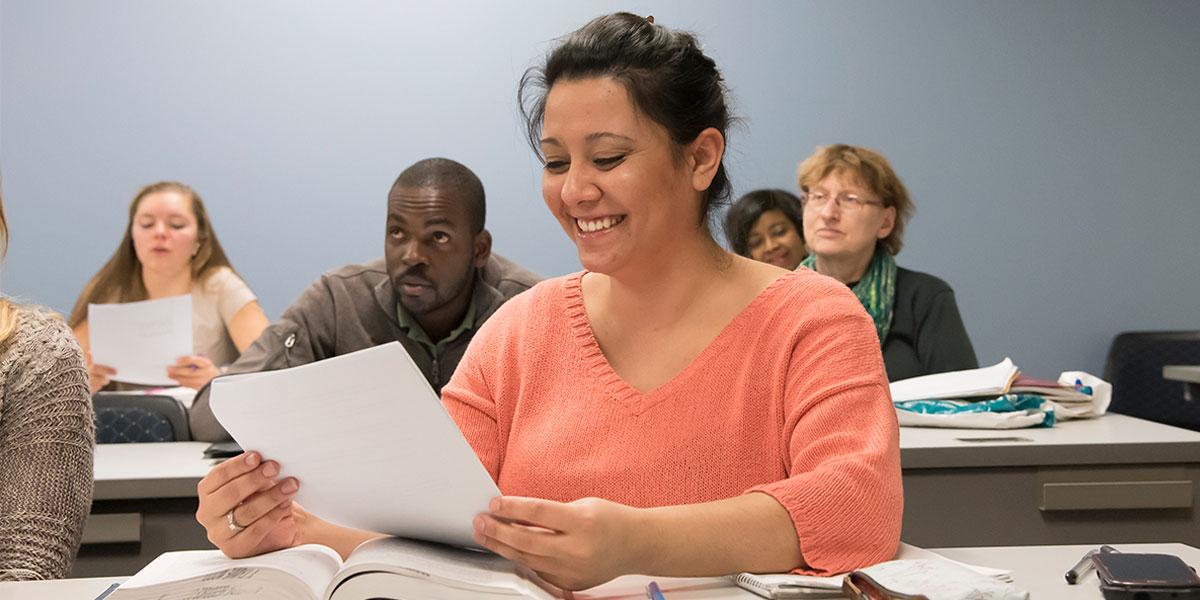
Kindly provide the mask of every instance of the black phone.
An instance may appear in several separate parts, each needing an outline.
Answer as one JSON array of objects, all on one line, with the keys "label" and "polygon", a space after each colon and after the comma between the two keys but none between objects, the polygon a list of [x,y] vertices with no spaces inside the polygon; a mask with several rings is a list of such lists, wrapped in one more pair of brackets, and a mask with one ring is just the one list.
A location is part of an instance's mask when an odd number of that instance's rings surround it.
[{"label": "black phone", "polygon": [[1192,568],[1176,556],[1167,554],[1121,553],[1098,553],[1092,557],[1101,581],[1101,590],[1105,600],[1200,600],[1200,578]]},{"label": "black phone", "polygon": [[225,459],[234,457],[243,453],[242,449],[238,443],[233,441],[217,442],[207,447],[204,451],[204,457],[212,459]]}]

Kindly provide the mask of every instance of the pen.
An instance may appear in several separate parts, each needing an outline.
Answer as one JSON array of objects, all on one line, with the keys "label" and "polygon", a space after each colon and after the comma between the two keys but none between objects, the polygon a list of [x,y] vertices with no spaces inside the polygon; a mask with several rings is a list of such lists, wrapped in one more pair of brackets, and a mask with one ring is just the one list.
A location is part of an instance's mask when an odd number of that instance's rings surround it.
[{"label": "pen", "polygon": [[1095,565],[1092,559],[1096,554],[1105,553],[1118,552],[1115,548],[1105,545],[1096,550],[1090,550],[1065,574],[1065,578],[1068,584],[1074,585],[1084,576],[1093,569]]},{"label": "pen", "polygon": [[112,583],[107,589],[93,600],[102,600],[108,596],[119,587],[120,584],[116,583]]},{"label": "pen", "polygon": [[646,596],[651,600],[665,600],[665,597],[657,583],[652,581],[646,586]]}]

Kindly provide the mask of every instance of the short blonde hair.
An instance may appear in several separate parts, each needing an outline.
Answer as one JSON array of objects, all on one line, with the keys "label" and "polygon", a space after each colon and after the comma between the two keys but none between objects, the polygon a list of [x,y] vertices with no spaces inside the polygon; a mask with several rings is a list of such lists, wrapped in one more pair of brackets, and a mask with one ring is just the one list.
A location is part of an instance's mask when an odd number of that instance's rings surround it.
[{"label": "short blonde hair", "polygon": [[879,152],[861,147],[843,144],[816,148],[816,152],[801,163],[798,169],[798,183],[803,194],[807,195],[809,188],[831,174],[854,176],[874,194],[878,196],[884,207],[894,207],[896,211],[895,224],[890,234],[879,242],[893,255],[899,254],[903,244],[902,239],[905,224],[916,209],[906,188],[885,157]]}]

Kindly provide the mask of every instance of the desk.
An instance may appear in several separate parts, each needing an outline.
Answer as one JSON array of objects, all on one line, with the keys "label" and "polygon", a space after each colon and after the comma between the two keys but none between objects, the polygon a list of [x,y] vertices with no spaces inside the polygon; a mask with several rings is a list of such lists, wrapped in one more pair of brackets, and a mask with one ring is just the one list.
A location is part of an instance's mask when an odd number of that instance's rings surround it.
[{"label": "desk", "polygon": [[210,548],[204,529],[194,519],[197,503],[196,485],[215,463],[202,457],[207,442],[176,442],[139,444],[103,444],[96,447],[94,500],[84,533],[84,543],[72,572],[72,577],[84,577],[134,573],[159,554],[170,550]]},{"label": "desk", "polygon": [[[900,433],[906,505],[903,526],[903,540],[922,547],[1083,543],[1183,542],[1200,547],[1200,527],[1194,500],[1200,496],[1200,433],[1120,415],[1108,415],[1099,419],[1060,423],[1056,428],[997,431],[903,428]],[[163,551],[211,547],[193,515],[196,507],[195,485],[214,464],[202,458],[203,442],[103,445],[96,450],[96,498],[85,544],[72,576],[131,575]],[[125,535],[108,535],[106,545],[94,545],[103,519],[124,520],[111,528]],[[140,548],[128,538],[141,539]]]},{"label": "desk", "polygon": [[1200,365],[1192,366],[1163,366],[1163,377],[1166,379],[1184,382],[1185,386],[1185,399],[1193,401],[1200,401]]},{"label": "desk", "polygon": [[[1092,545],[1059,546],[971,548],[937,549],[940,554],[967,563],[1011,570],[1015,584],[1030,593],[1033,600],[1098,600],[1102,599],[1094,573],[1085,577],[1079,585],[1071,586],[1065,583],[1063,575]],[[93,578],[21,583],[0,583],[0,598],[8,600],[91,600],[113,583],[124,578]],[[759,597],[735,587],[726,578],[656,578],[669,600],[752,600]],[[649,578],[642,576],[626,576],[587,592],[575,594],[579,600],[632,600],[645,598],[644,585]],[[1200,565],[1200,549],[1180,544],[1121,544],[1116,547],[1124,552],[1151,552],[1175,554],[1191,565]],[[463,592],[461,597],[465,600],[473,597],[472,592]]]},{"label": "desk", "polygon": [[922,547],[1083,543],[1183,542],[1200,547],[1200,527],[1195,501],[1200,494],[1200,433],[1111,413],[1099,419],[1062,422],[1053,428],[1000,431],[901,428],[901,441],[905,504],[903,540]]}]

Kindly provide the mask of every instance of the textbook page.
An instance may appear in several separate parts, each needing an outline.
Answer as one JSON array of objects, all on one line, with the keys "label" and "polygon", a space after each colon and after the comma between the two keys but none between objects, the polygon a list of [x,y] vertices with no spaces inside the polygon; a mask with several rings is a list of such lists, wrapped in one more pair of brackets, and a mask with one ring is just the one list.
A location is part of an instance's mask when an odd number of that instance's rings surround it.
[{"label": "textbook page", "polygon": [[330,548],[318,545],[304,545],[243,559],[230,559],[218,550],[181,551],[164,553],[122,584],[111,597],[115,600],[146,598],[202,598],[206,599],[273,596],[283,592],[282,597],[296,598],[300,590],[315,600],[321,598],[323,590],[341,567],[340,557]]},{"label": "textbook page", "polygon": [[192,300],[190,294],[153,300],[111,304],[89,304],[87,321],[90,350],[95,363],[115,368],[117,372],[113,380],[143,385],[174,386],[178,384],[167,377],[167,367],[174,364],[179,357],[193,354],[192,325]]},{"label": "textbook page", "polygon": [[215,416],[241,446],[280,463],[283,476],[294,476],[301,482],[296,501],[317,516],[344,526],[462,546],[472,546],[472,521],[500,492],[424,377],[399,342],[391,343],[285,370],[221,377],[213,381],[210,402]]},{"label": "textbook page", "polygon": [[889,386],[893,402],[928,399],[954,399],[981,396],[998,396],[1006,393],[1018,374],[1017,368],[1007,356],[1002,362],[989,367],[926,375],[893,382]]},{"label": "textbook page", "polygon": [[[397,538],[382,538],[366,542],[356,548],[346,561],[343,569],[331,583],[326,592],[327,597],[340,598],[336,590],[345,590],[346,584],[369,574],[387,573],[389,577],[373,577],[381,593],[373,595],[387,597],[405,597],[398,591],[408,588],[423,588],[427,589],[448,588],[473,592],[490,597],[498,595],[524,596],[548,600],[561,597],[562,592],[542,580],[535,574],[502,557],[489,552],[458,548],[433,543]],[[405,579],[416,579],[432,584],[424,586],[409,584]]]}]

